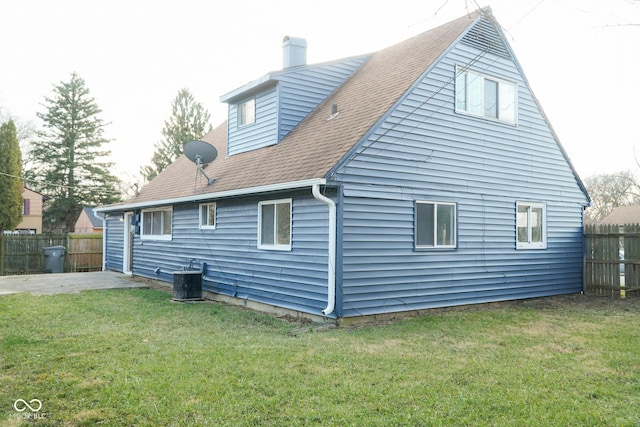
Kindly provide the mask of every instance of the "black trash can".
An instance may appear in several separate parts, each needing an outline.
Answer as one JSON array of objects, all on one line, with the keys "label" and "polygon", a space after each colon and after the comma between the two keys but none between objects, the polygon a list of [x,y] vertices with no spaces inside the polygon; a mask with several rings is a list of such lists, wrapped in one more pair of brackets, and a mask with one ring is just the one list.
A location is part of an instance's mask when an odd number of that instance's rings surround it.
[{"label": "black trash can", "polygon": [[44,256],[44,273],[64,273],[64,260],[65,250],[66,250],[64,246],[51,246],[49,247],[43,247],[42,249]]},{"label": "black trash can", "polygon": [[173,300],[182,302],[189,301],[202,301],[202,271],[175,271],[173,274]]}]

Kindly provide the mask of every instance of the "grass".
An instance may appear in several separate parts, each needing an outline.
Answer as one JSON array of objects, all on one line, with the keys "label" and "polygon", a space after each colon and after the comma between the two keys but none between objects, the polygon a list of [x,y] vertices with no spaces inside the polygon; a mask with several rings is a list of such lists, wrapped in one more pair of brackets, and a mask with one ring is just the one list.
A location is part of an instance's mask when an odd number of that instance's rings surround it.
[{"label": "grass", "polygon": [[[637,300],[617,300],[579,296],[561,297],[437,312],[431,315],[382,325],[320,331],[242,309],[218,304],[180,304],[170,302],[168,293],[152,289],[83,292],[79,294],[45,296],[17,295],[0,297],[0,424],[73,426],[96,425],[119,426],[319,425],[362,426],[478,425],[537,426],[580,425],[607,426],[640,425],[640,305]],[[38,419],[32,419],[29,411],[18,413],[13,406],[17,399],[42,401]]]}]

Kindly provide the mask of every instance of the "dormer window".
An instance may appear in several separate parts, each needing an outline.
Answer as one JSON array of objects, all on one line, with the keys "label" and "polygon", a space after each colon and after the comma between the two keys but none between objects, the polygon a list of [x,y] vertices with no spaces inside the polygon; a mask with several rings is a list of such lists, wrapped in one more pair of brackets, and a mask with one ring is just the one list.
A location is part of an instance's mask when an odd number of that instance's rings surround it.
[{"label": "dormer window", "polygon": [[255,122],[255,97],[245,101],[238,104],[238,127],[239,127],[251,124]]}]

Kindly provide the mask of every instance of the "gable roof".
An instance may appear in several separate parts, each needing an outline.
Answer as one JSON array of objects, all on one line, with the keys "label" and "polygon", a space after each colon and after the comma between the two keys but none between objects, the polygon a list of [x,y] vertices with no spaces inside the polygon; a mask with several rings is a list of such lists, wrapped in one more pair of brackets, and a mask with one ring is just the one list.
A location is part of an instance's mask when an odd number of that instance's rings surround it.
[{"label": "gable roof", "polygon": [[[215,147],[220,155],[213,163],[204,167],[205,173],[216,181],[208,186],[205,177],[198,173],[196,166],[183,155],[167,167],[135,196],[123,204],[128,207],[141,207],[174,203],[180,201],[203,200],[243,194],[252,194],[268,190],[307,187],[313,184],[324,184],[330,174],[386,115],[390,110],[457,40],[461,39],[482,17],[488,15],[491,21],[490,9],[486,8],[464,16],[370,55],[367,61],[321,103],[277,144],[225,157],[227,138],[227,121],[223,123],[201,138]],[[578,184],[588,198],[585,188],[554,133],[558,145],[574,174]],[[333,105],[337,105],[338,115],[330,119]],[[98,208],[106,212],[112,207]]]},{"label": "gable roof", "polygon": [[[361,139],[410,88],[414,83],[484,11],[476,11],[392,46],[372,54],[364,64],[277,144],[251,151],[224,157],[220,155],[211,165],[205,165],[204,172],[216,181],[208,186],[205,179],[196,169],[195,165],[183,155],[167,167],[135,196],[127,201],[124,205],[137,207],[182,199],[206,198],[209,193],[212,198],[238,190],[256,188],[270,188],[279,184],[303,182],[322,182],[331,169],[338,164]],[[226,121],[206,135],[202,139],[214,146],[219,153],[226,153],[227,125]],[[337,105],[338,115],[329,121],[333,104]]]},{"label": "gable roof", "polygon": [[102,228],[103,224],[101,219],[97,217],[94,213],[94,208],[85,206],[84,208],[83,206],[83,211],[86,215],[94,228]]},{"label": "gable roof", "polygon": [[599,224],[616,225],[635,224],[640,223],[640,206],[621,206],[616,208],[608,215],[598,222]]}]

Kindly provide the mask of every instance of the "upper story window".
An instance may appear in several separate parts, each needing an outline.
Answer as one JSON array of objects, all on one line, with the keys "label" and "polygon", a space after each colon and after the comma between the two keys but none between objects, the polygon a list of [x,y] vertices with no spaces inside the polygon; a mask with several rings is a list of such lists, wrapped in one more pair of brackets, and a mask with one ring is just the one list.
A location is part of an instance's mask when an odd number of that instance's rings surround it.
[{"label": "upper story window", "polygon": [[280,200],[259,202],[258,231],[258,248],[263,249],[291,250],[291,210],[292,203],[291,199],[284,199]]},{"label": "upper story window", "polygon": [[215,229],[216,221],[216,202],[212,203],[204,203],[200,204],[199,219],[199,228],[204,229]]},{"label": "upper story window", "polygon": [[521,202],[516,202],[516,234],[517,236],[516,249],[544,249],[547,247],[546,234],[546,205],[543,203]]},{"label": "upper story window", "polygon": [[255,122],[255,97],[245,101],[238,104],[237,118],[238,127],[247,125]]},{"label": "upper story window", "polygon": [[157,208],[142,210],[142,229],[141,238],[148,240],[171,240],[172,236],[172,207],[165,207],[163,208]]},{"label": "upper story window", "polygon": [[415,207],[415,248],[456,248],[456,204],[452,203],[435,202],[417,201]]},{"label": "upper story window", "polygon": [[469,70],[456,68],[455,106],[456,112],[461,112],[493,119],[513,124],[517,124],[517,99],[518,87],[516,83],[509,82],[485,75]]}]

